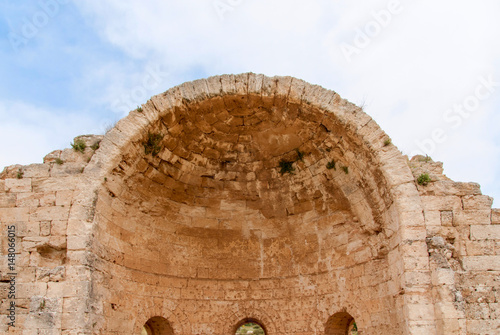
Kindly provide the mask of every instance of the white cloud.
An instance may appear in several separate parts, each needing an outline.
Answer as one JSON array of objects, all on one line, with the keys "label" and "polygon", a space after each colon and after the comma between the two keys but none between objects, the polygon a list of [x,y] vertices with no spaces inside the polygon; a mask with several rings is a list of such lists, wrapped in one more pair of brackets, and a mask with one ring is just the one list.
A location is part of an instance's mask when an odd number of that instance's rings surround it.
[{"label": "white cloud", "polygon": [[[234,73],[249,71],[268,74],[292,75],[334,90],[355,103],[366,101],[366,109],[406,154],[416,150],[416,141],[423,140],[438,127],[449,126],[443,119],[443,113],[473,94],[480,77],[492,75],[500,82],[500,44],[498,40],[500,3],[495,0],[480,0],[475,2],[444,0],[439,2],[427,0],[418,1],[400,0],[402,12],[391,16],[390,23],[372,38],[370,44],[348,63],[340,47],[342,43],[352,43],[359,29],[364,31],[369,23],[377,22],[373,14],[387,9],[391,0],[379,0],[367,2],[312,0],[307,2],[295,0],[247,0],[235,1],[223,0],[173,1],[155,0],[140,3],[131,0],[87,1],[74,2],[85,18],[104,40],[125,53],[129,60],[91,69],[81,85],[90,89],[98,76],[103,84],[95,98],[110,106],[123,92],[128,93],[141,82],[146,69],[136,64],[158,64],[173,76],[165,81],[163,88],[182,82],[194,68],[209,74]],[[490,125],[500,109],[500,88],[487,100],[483,101],[475,113],[460,128],[447,130],[448,140],[437,145],[432,155],[435,159],[444,160],[446,173],[459,180],[473,180],[486,184],[500,184],[499,139],[493,134],[499,131]],[[218,1],[233,6],[224,13],[222,20],[214,5]],[[499,188],[494,191],[500,200]]]},{"label": "white cloud", "polygon": [[45,155],[54,150],[68,148],[74,137],[83,131],[94,132],[92,122],[89,117],[82,113],[71,113],[44,109],[20,102],[0,102],[0,122],[2,131],[0,133],[0,142],[2,146],[0,153],[0,168],[10,165],[17,164],[22,164],[41,163]]}]

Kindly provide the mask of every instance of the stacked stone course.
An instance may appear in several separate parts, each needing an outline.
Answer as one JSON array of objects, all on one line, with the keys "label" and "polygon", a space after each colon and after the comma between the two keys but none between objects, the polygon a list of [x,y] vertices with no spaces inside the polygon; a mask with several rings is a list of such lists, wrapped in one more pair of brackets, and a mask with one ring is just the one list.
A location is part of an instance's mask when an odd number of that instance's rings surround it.
[{"label": "stacked stone course", "polygon": [[[155,334],[233,334],[242,321],[251,320],[263,325],[267,334],[344,334],[355,320],[360,334],[496,334],[500,329],[498,303],[500,260],[500,211],[491,209],[492,199],[481,194],[478,184],[453,182],[443,175],[442,164],[420,156],[407,161],[373,120],[359,108],[340,98],[338,94],[293,78],[244,74],[214,77],[181,85],[149,100],[103,136],[84,136],[74,139],[86,142],[84,153],[69,149],[49,153],[42,164],[7,167],[0,176],[1,318],[0,332],[30,334],[140,334],[143,328]],[[7,226],[16,225],[16,327],[8,327],[8,259]],[[432,180],[427,186],[418,185],[416,178],[427,172]],[[293,173],[283,173],[278,166],[284,161],[292,163]],[[157,135],[158,143],[147,142],[150,135]],[[147,148],[154,144],[159,152]]]}]

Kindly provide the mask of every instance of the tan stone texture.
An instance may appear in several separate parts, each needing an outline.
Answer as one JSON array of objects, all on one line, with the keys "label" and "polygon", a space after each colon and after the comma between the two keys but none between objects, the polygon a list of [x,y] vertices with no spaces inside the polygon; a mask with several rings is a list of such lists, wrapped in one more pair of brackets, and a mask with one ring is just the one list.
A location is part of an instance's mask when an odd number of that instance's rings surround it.
[{"label": "tan stone texture", "polygon": [[[359,334],[495,334],[499,331],[500,253],[499,210],[491,209],[492,199],[481,194],[478,184],[453,182],[443,174],[442,164],[420,156],[408,161],[393,144],[386,145],[387,136],[366,113],[332,92],[291,77],[269,77],[251,74],[218,76],[183,84],[151,98],[141,109],[133,111],[104,136],[79,136],[88,146],[82,153],[69,149],[55,151],[46,156],[43,164],[9,166],[0,174],[1,300],[0,332],[31,334],[141,334],[141,330],[154,334],[233,334],[245,320],[260,323],[268,335],[346,334],[356,324]],[[8,248],[7,226],[16,226],[17,309],[16,328],[7,327]],[[415,181],[421,173],[428,173],[432,181],[425,187]]]}]

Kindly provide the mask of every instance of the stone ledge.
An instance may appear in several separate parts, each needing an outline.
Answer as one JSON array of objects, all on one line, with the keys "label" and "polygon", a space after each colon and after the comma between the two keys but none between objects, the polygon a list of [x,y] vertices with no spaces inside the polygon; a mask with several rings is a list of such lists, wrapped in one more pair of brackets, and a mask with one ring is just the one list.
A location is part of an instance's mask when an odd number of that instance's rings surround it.
[{"label": "stone ledge", "polygon": [[470,227],[470,236],[471,240],[500,240],[500,225],[474,225]]},{"label": "stone ledge", "polygon": [[494,224],[500,224],[500,209],[492,209],[491,214],[491,223]]},{"label": "stone ledge", "polygon": [[500,271],[500,254],[495,256],[468,256],[464,257],[463,262],[464,269],[470,271]]}]

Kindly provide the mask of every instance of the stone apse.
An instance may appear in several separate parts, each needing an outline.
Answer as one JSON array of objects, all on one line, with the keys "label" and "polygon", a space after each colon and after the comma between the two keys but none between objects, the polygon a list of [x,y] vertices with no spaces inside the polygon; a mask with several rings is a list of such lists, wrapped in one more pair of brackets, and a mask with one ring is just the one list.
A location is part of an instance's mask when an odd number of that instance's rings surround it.
[{"label": "stone apse", "polygon": [[[339,94],[294,78],[245,74],[219,76],[187,83],[156,96],[116,124],[105,136],[82,136],[75,139],[75,149],[56,150],[45,157],[43,164],[9,166],[0,174],[1,274],[1,332],[21,334],[120,334],[231,335],[245,322],[259,323],[268,335],[356,334],[386,334],[498,334],[500,330],[500,211],[491,208],[492,198],[482,195],[478,184],[453,182],[443,174],[442,165],[425,157],[406,158],[362,109],[340,98]],[[9,326],[11,314],[7,308],[15,304],[15,327]],[[425,173],[431,180],[421,186],[416,180]],[[14,250],[8,240],[11,230],[15,236]],[[15,275],[9,269],[10,260],[15,262]]]}]

